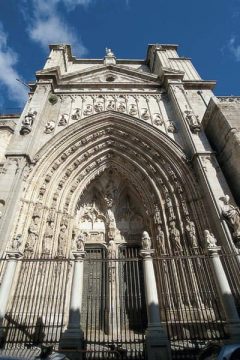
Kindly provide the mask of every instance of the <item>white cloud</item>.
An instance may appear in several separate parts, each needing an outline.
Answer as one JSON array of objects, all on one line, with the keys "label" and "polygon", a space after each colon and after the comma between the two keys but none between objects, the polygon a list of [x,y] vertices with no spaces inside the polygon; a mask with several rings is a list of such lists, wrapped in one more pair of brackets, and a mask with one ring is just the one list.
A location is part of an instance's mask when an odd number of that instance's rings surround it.
[{"label": "white cloud", "polygon": [[6,87],[9,99],[16,101],[20,106],[26,101],[27,97],[27,90],[23,85],[16,81],[16,79],[21,79],[21,77],[17,71],[15,67],[18,61],[17,55],[11,48],[7,46],[7,34],[4,32],[2,24],[0,22],[0,83],[1,87]]},{"label": "white cloud", "polygon": [[64,20],[60,15],[58,10],[58,6],[61,2],[65,5],[67,9],[71,10],[75,7],[79,5],[87,5],[93,0],[34,0],[32,9],[33,19],[30,26],[28,28],[28,33],[30,37],[33,41],[38,42],[46,50],[49,44],[71,44],[78,56],[84,55],[87,51],[80,39],[75,32]]},{"label": "white cloud", "polygon": [[236,61],[240,61],[240,45],[238,45],[237,46],[235,37],[233,37],[229,40],[228,45],[228,47],[230,51],[233,55]]}]

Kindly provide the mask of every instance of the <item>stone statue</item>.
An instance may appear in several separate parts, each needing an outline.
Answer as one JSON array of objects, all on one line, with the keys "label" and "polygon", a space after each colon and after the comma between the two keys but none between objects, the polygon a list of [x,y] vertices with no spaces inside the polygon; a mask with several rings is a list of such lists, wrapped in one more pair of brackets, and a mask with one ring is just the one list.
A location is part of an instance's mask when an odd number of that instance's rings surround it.
[{"label": "stone statue", "polygon": [[95,111],[98,112],[98,113],[103,111],[104,109],[104,107],[102,103],[101,102],[97,102],[94,107]]},{"label": "stone statue", "polygon": [[47,134],[48,134],[52,133],[55,127],[55,122],[53,121],[48,121],[45,126],[45,128],[44,132]]},{"label": "stone statue", "polygon": [[171,121],[168,122],[167,131],[171,133],[176,133],[176,128],[173,122]]},{"label": "stone statue", "polygon": [[84,235],[81,232],[76,238],[76,245],[77,251],[84,251],[85,241]]},{"label": "stone statue", "polygon": [[81,109],[80,108],[76,108],[74,112],[71,117],[72,120],[80,120],[81,116]]},{"label": "stone statue", "polygon": [[11,248],[14,250],[19,250],[19,248],[22,242],[21,237],[22,237],[19,233],[14,239],[13,237]]},{"label": "stone statue", "polygon": [[58,238],[58,255],[63,256],[64,252],[64,248],[66,240],[67,232],[67,225],[64,223],[63,222],[60,226],[60,232]]},{"label": "stone statue", "polygon": [[160,126],[162,125],[164,121],[163,120],[160,114],[159,113],[155,113],[154,115],[154,119],[153,121],[155,125]]},{"label": "stone statue", "polygon": [[124,103],[122,102],[118,105],[118,109],[116,109],[120,112],[125,112],[126,111],[126,107]]},{"label": "stone statue", "polygon": [[161,222],[161,215],[160,210],[157,204],[155,204],[154,220],[155,224],[161,224],[162,220]]},{"label": "stone statue", "polygon": [[147,231],[143,231],[142,236],[141,243],[142,241],[142,249],[145,250],[150,250],[151,248],[151,240],[149,235]]},{"label": "stone statue", "polygon": [[20,132],[22,134],[27,134],[31,132],[32,128],[33,122],[37,113],[36,111],[33,112],[29,111],[27,115],[26,114],[22,122],[22,126]]},{"label": "stone statue", "polygon": [[42,252],[46,254],[48,254],[50,253],[50,249],[49,249],[52,244],[52,242],[54,231],[54,222],[52,221],[48,221],[47,224],[47,228],[46,228],[43,240],[42,249],[43,249]]},{"label": "stone statue", "polygon": [[170,224],[169,234],[170,236],[170,240],[173,247],[173,250],[177,252],[181,252],[183,250],[182,248],[180,236],[180,231],[176,228],[175,223],[173,220]]},{"label": "stone statue", "polygon": [[187,224],[186,227],[187,236],[189,241],[189,243],[192,248],[194,247],[198,247],[197,240],[196,229],[195,225],[193,221],[192,222],[188,216],[186,219]]},{"label": "stone statue", "polygon": [[107,110],[115,110],[115,104],[113,100],[110,100],[108,104],[107,105]]},{"label": "stone statue", "polygon": [[115,56],[111,49],[110,48],[106,48],[105,50],[106,52],[106,56],[109,57],[114,57]]},{"label": "stone statue", "polygon": [[129,111],[129,115],[130,115],[134,116],[138,114],[137,107],[135,104],[131,104],[130,107]]},{"label": "stone statue", "polygon": [[161,251],[164,255],[166,253],[165,240],[165,235],[159,224],[157,228],[158,229],[157,232],[157,237],[156,235],[157,242],[159,245]]},{"label": "stone statue", "polygon": [[108,246],[107,250],[108,254],[108,258],[112,259],[116,259],[117,252],[117,248],[115,243],[114,240],[110,240]]},{"label": "stone statue", "polygon": [[143,108],[142,110],[141,117],[142,119],[147,120],[149,119],[149,113],[147,108]]},{"label": "stone statue", "polygon": [[226,220],[233,231],[233,237],[238,240],[240,240],[240,212],[239,208],[229,204],[229,201],[230,199],[228,195],[225,195],[222,199],[223,203],[222,210],[222,214],[223,216]]},{"label": "stone statue", "polygon": [[210,233],[209,230],[204,230],[204,234],[205,246],[208,248],[212,248],[217,247],[217,241],[213,234]]},{"label": "stone statue", "polygon": [[192,110],[185,110],[186,118],[186,119],[188,122],[190,128],[192,132],[196,133],[196,132],[200,131],[201,127],[199,122],[198,117],[193,114]]},{"label": "stone statue", "polygon": [[67,123],[67,115],[66,114],[62,114],[59,121],[58,126],[65,126]]},{"label": "stone statue", "polygon": [[83,113],[85,116],[90,115],[92,115],[93,111],[93,108],[91,104],[87,104],[87,105],[84,111],[83,112]]},{"label": "stone statue", "polygon": [[32,221],[28,230],[28,236],[27,241],[25,247],[25,249],[30,250],[32,251],[35,243],[37,242],[39,235],[39,224],[40,218],[38,215],[34,215],[32,218]]}]

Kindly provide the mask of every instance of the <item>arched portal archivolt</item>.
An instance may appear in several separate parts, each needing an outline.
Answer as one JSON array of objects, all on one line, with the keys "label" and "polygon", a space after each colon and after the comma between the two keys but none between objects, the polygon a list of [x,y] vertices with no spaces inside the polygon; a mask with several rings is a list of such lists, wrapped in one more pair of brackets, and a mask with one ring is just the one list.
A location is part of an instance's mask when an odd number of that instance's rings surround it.
[{"label": "arched portal archivolt", "polygon": [[26,180],[22,206],[15,230],[15,235],[21,233],[25,243],[25,252],[30,256],[37,254],[68,256],[72,247],[75,219],[81,200],[98,179],[109,171],[113,171],[121,176],[128,185],[128,189],[134,189],[135,197],[139,203],[146,220],[145,225],[149,230],[155,247],[161,252],[174,252],[186,250],[194,245],[191,231],[187,230],[192,223],[196,229],[196,246],[201,243],[199,236],[204,228],[209,227],[195,178],[183,152],[172,140],[155,128],[127,115],[110,112],[106,112],[92,116],[74,124],[59,133],[44,146],[34,158],[35,165]]}]

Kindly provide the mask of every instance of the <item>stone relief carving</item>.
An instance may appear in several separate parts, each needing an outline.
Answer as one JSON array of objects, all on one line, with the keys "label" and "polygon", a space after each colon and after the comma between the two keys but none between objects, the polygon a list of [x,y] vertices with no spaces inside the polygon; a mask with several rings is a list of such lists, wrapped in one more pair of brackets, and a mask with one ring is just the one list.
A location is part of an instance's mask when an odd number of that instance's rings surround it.
[{"label": "stone relief carving", "polygon": [[227,222],[232,231],[233,237],[234,240],[239,241],[240,241],[240,212],[239,208],[229,204],[230,198],[227,194],[223,197],[219,199],[222,200],[223,203],[221,207],[222,213],[222,215]]},{"label": "stone relief carving", "polygon": [[170,224],[169,234],[172,247],[174,252],[180,252],[184,249],[182,249],[181,240],[180,231],[177,229],[174,221],[173,220]]},{"label": "stone relief carving", "polygon": [[45,126],[45,128],[44,132],[47,134],[49,134],[53,132],[55,128],[55,122],[53,121],[48,121]]},{"label": "stone relief carving", "polygon": [[143,231],[141,241],[143,251],[144,250],[150,250],[151,248],[151,240],[149,235],[147,231]]},{"label": "stone relief carving", "polygon": [[208,248],[216,248],[217,246],[217,241],[213,234],[208,230],[204,230],[204,235],[205,247]]},{"label": "stone relief carving", "polygon": [[25,134],[29,134],[31,132],[33,123],[35,118],[37,114],[37,112],[35,111],[29,111],[24,117],[20,131],[20,134],[25,135]]},{"label": "stone relief carving", "polygon": [[191,110],[185,110],[185,117],[187,121],[192,132],[195,133],[199,132],[201,129],[201,127],[199,121],[198,116],[194,115],[193,111]]}]

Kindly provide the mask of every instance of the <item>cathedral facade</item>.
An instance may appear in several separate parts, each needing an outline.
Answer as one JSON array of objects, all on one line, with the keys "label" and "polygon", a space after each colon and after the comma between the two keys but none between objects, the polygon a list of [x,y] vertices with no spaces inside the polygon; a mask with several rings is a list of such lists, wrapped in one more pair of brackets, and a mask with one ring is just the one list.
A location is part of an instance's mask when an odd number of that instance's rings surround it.
[{"label": "cathedral facade", "polygon": [[107,49],[103,59],[75,59],[69,45],[52,45],[44,68],[36,73],[36,82],[31,84],[29,98],[21,115],[0,115],[0,248],[1,252],[0,275],[0,332],[2,353],[18,352],[31,359],[38,349],[63,353],[70,359],[195,359],[211,341],[220,344],[237,341],[240,335],[239,308],[240,303],[239,256],[240,236],[239,185],[239,123],[238,118],[240,100],[236,97],[215,97],[212,92],[215,82],[201,79],[190,59],[178,55],[176,45],[148,45],[146,60],[117,59],[111,49]]}]

